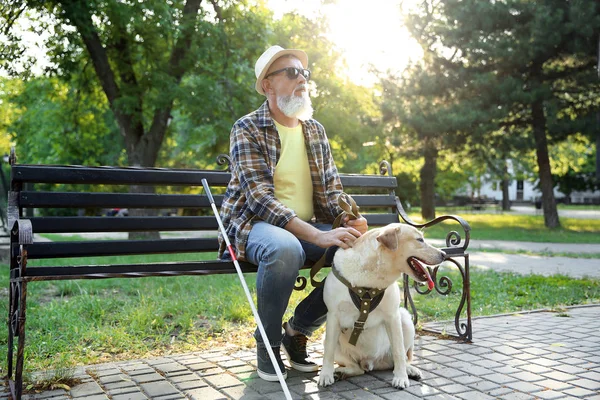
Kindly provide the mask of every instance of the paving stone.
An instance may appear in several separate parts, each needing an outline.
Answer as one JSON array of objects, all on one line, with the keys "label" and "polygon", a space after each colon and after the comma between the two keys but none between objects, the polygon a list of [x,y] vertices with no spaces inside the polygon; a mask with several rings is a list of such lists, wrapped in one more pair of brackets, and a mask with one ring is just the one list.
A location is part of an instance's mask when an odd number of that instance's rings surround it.
[{"label": "paving stone", "polygon": [[416,396],[421,398],[436,395],[441,393],[441,391],[436,388],[430,386],[428,385],[423,384],[419,385],[412,385],[408,388],[404,390]]},{"label": "paving stone", "polygon": [[547,379],[540,381],[536,382],[536,384],[541,386],[547,388],[559,391],[568,389],[574,387],[571,384],[559,381],[548,379]]},{"label": "paving stone", "polygon": [[569,382],[570,384],[586,388],[586,389],[595,390],[597,391],[600,390],[600,382],[587,379],[577,379]]},{"label": "paving stone", "polygon": [[136,393],[123,394],[111,396],[111,400],[146,400],[149,398],[140,392],[136,392]]},{"label": "paving stone", "polygon": [[568,394],[568,395],[580,398],[586,397],[599,393],[596,391],[594,391],[586,389],[579,387],[574,387],[574,388],[563,391],[563,393]]},{"label": "paving stone", "polygon": [[469,400],[492,400],[495,398],[485,393],[470,391],[469,392],[465,392],[457,394],[455,395],[458,397],[462,399]]},{"label": "paving stone", "polygon": [[408,392],[404,391],[395,390],[395,391],[387,393],[381,394],[381,397],[387,400],[414,400],[422,398],[420,397],[416,396]]},{"label": "paving stone", "polygon": [[214,389],[208,386],[201,388],[193,389],[186,392],[185,393],[190,399],[195,400],[228,400],[225,394],[221,393]]},{"label": "paving stone", "polygon": [[230,375],[226,374],[219,374],[217,375],[213,375],[204,377],[205,380],[214,387],[218,389],[235,386],[244,384],[238,379]]},{"label": "paving stone", "polygon": [[143,383],[140,385],[142,389],[148,396],[148,397],[153,398],[179,393],[179,392],[173,385],[166,381],[159,381],[155,382]]},{"label": "paving stone", "polygon": [[181,382],[173,383],[177,389],[184,392],[188,390],[193,389],[204,387],[209,385],[204,381],[199,379],[194,379],[196,380],[185,381]]},{"label": "paving stone", "polygon": [[174,395],[169,395],[156,397],[151,400],[187,400],[187,397],[181,394],[172,394]]},{"label": "paving stone", "polygon": [[574,380],[577,378],[575,375],[569,374],[563,372],[557,371],[553,371],[547,373],[541,374],[545,377],[551,379],[567,382]]},{"label": "paving stone", "polygon": [[525,371],[537,374],[540,374],[552,371],[550,368],[535,364],[527,364],[529,365],[525,365],[519,366],[519,369],[525,370]]},{"label": "paving stone", "polygon": [[75,398],[78,397],[89,397],[100,394],[104,394],[103,389],[95,382],[89,382],[83,384],[77,385],[71,388],[70,395]]},{"label": "paving stone", "polygon": [[497,398],[500,396],[505,395],[509,393],[514,393],[514,390],[506,387],[499,387],[495,389],[490,391],[486,393],[495,398]]},{"label": "paving stone", "polygon": [[139,391],[140,390],[138,386],[134,385],[129,385],[131,386],[126,386],[112,389],[108,390],[108,394],[111,396],[126,394],[134,393]]},{"label": "paving stone", "polygon": [[541,391],[545,388],[544,387],[528,382],[516,381],[514,382],[510,382],[505,384],[505,386],[522,392],[528,393],[532,393]]},{"label": "paving stone", "polygon": [[340,393],[340,396],[344,399],[348,399],[374,400],[378,400],[382,399],[378,396],[372,393],[362,390],[353,390],[355,391],[344,392]]},{"label": "paving stone", "polygon": [[165,380],[165,377],[164,377],[156,372],[157,371],[152,371],[152,372],[139,375],[130,376],[132,380],[139,384],[151,382],[161,381]]},{"label": "paving stone", "polygon": [[96,400],[108,400],[109,398],[104,394],[98,394],[94,395],[86,395],[78,397],[73,396],[73,399],[77,399]]},{"label": "paving stone", "polygon": [[499,388],[501,386],[497,383],[486,380],[480,380],[480,381],[469,384],[465,386],[467,386],[478,391],[486,393]]},{"label": "paving stone", "polygon": [[235,387],[224,388],[223,391],[224,393],[234,399],[253,400],[264,400],[264,395],[257,392],[252,389],[245,386],[237,386]]},{"label": "paving stone", "polygon": [[452,385],[448,385],[440,387],[439,386],[439,390],[440,390],[447,393],[454,394],[465,392],[470,390],[468,387],[460,384],[450,384]]},{"label": "paving stone", "polygon": [[543,390],[543,391],[535,393],[535,395],[537,398],[550,400],[564,397],[564,393],[552,390]]}]

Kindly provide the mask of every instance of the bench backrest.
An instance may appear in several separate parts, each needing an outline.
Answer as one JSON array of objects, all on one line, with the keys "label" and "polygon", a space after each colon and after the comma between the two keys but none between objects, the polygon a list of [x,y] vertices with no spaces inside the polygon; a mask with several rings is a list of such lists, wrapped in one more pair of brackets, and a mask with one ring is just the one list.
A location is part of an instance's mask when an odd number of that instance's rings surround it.
[{"label": "bench backrest", "polygon": [[[9,224],[13,223],[16,217],[30,219],[34,234],[54,233],[115,232],[190,232],[182,237],[133,240],[108,240],[104,239],[48,242],[36,241],[27,247],[28,259],[40,259],[163,253],[180,253],[217,252],[217,222],[211,211],[206,195],[202,193],[201,179],[206,179],[211,187],[218,207],[224,196],[216,193],[223,192],[231,177],[229,171],[169,169],[158,168],[61,166],[13,164],[11,170],[11,191],[9,195]],[[379,226],[398,221],[395,199],[396,178],[392,176],[342,174],[341,178],[345,191],[353,196],[371,226]],[[180,212],[172,215],[138,216],[117,217],[77,215],[73,210],[106,209],[112,208],[167,210],[196,210],[197,216],[187,216]],[[42,216],[37,211],[33,217],[25,216],[25,209],[45,209],[71,209],[73,216]],[[128,190],[136,185],[135,193]],[[13,255],[19,249],[13,248]]]}]

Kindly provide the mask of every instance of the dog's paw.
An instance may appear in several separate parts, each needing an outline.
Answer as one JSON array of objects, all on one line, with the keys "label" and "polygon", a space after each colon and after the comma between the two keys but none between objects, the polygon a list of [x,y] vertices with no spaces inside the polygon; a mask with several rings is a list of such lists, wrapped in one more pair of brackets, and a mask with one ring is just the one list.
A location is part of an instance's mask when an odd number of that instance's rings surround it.
[{"label": "dog's paw", "polygon": [[374,366],[374,364],[373,360],[369,359],[365,359],[360,362],[360,364],[361,368],[365,371],[369,372],[373,370]]},{"label": "dog's paw", "polygon": [[416,380],[418,381],[422,379],[422,375],[421,371],[417,368],[411,365],[407,365],[407,373],[408,377],[414,380]]},{"label": "dog's paw", "polygon": [[335,381],[337,379],[335,379],[333,371],[327,371],[324,369],[322,369],[320,375],[319,373],[319,378],[318,385],[324,387],[332,385]]},{"label": "dog's paw", "polygon": [[410,385],[409,379],[407,375],[405,374],[398,375],[400,376],[395,375],[392,381],[392,386],[398,389],[405,389],[409,387]]}]

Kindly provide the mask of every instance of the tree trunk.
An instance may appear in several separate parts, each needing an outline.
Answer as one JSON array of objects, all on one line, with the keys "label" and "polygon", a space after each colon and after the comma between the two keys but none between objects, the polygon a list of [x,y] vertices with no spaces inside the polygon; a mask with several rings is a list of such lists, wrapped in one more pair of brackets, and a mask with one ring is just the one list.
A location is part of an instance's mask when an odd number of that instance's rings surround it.
[{"label": "tree trunk", "polygon": [[[599,182],[600,180],[600,112],[599,110],[596,114],[596,178]],[[598,54],[598,57],[600,57],[600,54]]]},{"label": "tree trunk", "polygon": [[558,228],[560,225],[556,202],[553,190],[554,186],[551,171],[546,134],[546,122],[544,112],[543,100],[535,100],[532,104],[532,123],[536,146],[536,152],[539,171],[540,186],[542,194],[542,204],[544,215],[545,226],[549,228]]},{"label": "tree trunk", "polygon": [[504,164],[501,184],[502,186],[502,211],[510,211],[511,203],[510,204],[509,191],[510,177],[508,171],[508,166],[505,160]]},{"label": "tree trunk", "polygon": [[420,185],[421,207],[421,214],[423,219],[427,221],[431,220],[435,218],[435,178],[437,170],[437,158],[438,152],[433,142],[430,138],[426,138],[424,148],[424,164],[420,172]]}]

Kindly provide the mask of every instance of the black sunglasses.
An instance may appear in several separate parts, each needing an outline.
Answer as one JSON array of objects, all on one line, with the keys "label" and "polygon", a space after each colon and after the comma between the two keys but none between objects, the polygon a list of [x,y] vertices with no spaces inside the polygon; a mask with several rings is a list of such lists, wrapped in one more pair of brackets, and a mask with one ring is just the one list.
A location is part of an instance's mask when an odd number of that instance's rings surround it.
[{"label": "black sunglasses", "polygon": [[297,79],[300,74],[304,77],[307,81],[310,80],[311,74],[310,70],[302,68],[290,67],[286,67],[288,68],[283,68],[272,72],[266,75],[265,79],[272,75],[274,75],[285,71],[286,73],[287,78],[291,80],[296,79]]}]

